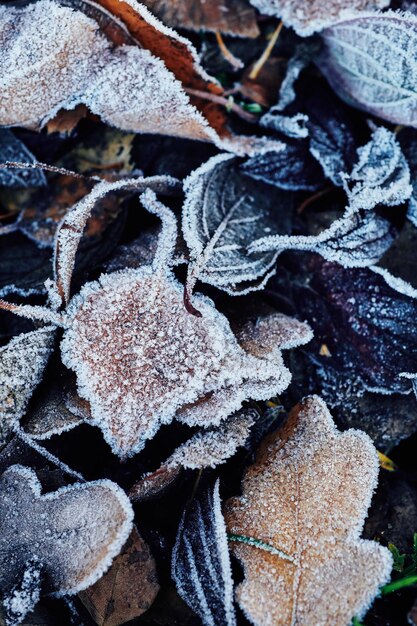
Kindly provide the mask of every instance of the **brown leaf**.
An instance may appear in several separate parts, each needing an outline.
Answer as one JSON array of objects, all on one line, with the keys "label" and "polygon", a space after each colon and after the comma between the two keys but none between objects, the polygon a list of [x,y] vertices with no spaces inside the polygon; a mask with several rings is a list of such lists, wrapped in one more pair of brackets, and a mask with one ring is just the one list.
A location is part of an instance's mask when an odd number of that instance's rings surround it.
[{"label": "brown leaf", "polygon": [[226,501],[225,514],[229,533],[254,538],[258,545],[233,542],[233,550],[244,566],[245,580],[237,589],[238,602],[252,623],[260,626],[297,624],[301,626],[348,626],[353,616],[364,614],[383,583],[389,579],[392,561],[389,551],[376,543],[360,539],[361,530],[377,480],[378,460],[376,451],[370,439],[360,431],[338,432],[324,402],[314,395],[306,399],[295,408],[282,428],[266,438],[259,448],[256,461],[247,471],[242,484],[242,496]]},{"label": "brown leaf", "polygon": [[227,34],[254,38],[260,35],[256,20],[255,11],[246,0],[212,0],[208,2],[204,0],[172,0],[168,3],[164,0],[145,0],[144,4],[163,22],[168,26],[174,28],[182,28],[197,31],[201,30],[218,31]]},{"label": "brown leaf", "polygon": [[155,562],[148,546],[134,527],[130,536],[122,551],[116,558],[107,573],[92,586],[79,594],[81,600],[88,610],[95,622],[100,626],[118,626],[138,617],[151,606],[159,590],[156,571]]}]

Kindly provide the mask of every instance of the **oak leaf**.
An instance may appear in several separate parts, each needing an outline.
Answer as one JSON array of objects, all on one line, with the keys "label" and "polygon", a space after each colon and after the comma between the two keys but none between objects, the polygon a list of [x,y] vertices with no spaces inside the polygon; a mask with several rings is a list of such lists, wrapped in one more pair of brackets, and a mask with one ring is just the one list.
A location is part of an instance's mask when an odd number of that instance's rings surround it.
[{"label": "oak leaf", "polygon": [[29,611],[39,596],[41,582],[44,591],[58,596],[75,593],[93,584],[107,569],[124,544],[132,528],[133,511],[123,491],[111,481],[104,480],[65,487],[51,493],[41,495],[41,486],[35,472],[26,467],[15,465],[5,471],[0,479],[0,508],[2,524],[2,532],[0,538],[0,586],[3,598],[2,605],[8,626],[15,626],[23,619],[22,606],[25,612]]},{"label": "oak leaf", "polygon": [[348,626],[353,616],[364,614],[381,586],[390,576],[392,561],[390,551],[374,542],[360,539],[362,527],[377,482],[378,458],[371,440],[361,431],[338,432],[323,401],[314,396],[305,399],[292,412],[283,427],[265,439],[259,448],[256,461],[247,471],[243,480],[241,497],[229,499],[224,506],[227,530],[238,539],[244,537],[254,538],[256,542],[233,542],[233,551],[243,564],[245,579],[237,588],[237,600],[251,622],[260,626],[296,624],[322,626]]}]

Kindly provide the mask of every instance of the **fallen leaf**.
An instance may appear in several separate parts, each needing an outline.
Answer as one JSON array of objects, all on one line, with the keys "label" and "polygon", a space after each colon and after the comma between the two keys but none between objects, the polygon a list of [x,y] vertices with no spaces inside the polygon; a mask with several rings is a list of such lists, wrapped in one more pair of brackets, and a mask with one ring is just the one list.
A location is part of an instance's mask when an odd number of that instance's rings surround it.
[{"label": "fallen leaf", "polygon": [[363,616],[380,588],[390,577],[392,559],[390,551],[376,543],[359,539],[362,527],[377,482],[378,462],[376,451],[370,439],[360,431],[338,432],[324,403],[317,397],[309,397],[294,409],[285,425],[261,444],[255,463],[247,470],[243,482],[241,497],[229,499],[225,505],[225,515],[228,532],[234,536],[254,538],[259,543],[232,541],[233,551],[243,564],[245,579],[237,588],[237,600],[251,622],[262,626],[295,623],[321,625],[348,626],[355,615]]},{"label": "fallen leaf", "polygon": [[320,69],[336,93],[349,104],[388,121],[409,126],[416,126],[416,96],[414,85],[415,66],[414,61],[417,44],[417,18],[410,12],[400,13],[392,11],[384,13],[359,16],[341,21],[326,29],[321,34],[323,45],[322,52],[316,59]]},{"label": "fallen leaf", "polygon": [[179,594],[201,619],[204,626],[213,626],[218,623],[227,626],[235,626],[236,618],[233,602],[233,583],[227,541],[225,522],[222,515],[219,491],[219,481],[217,480],[213,488],[207,488],[196,497],[192,501],[184,512],[178,532],[172,558],[172,575]]},{"label": "fallen leaf", "polygon": [[273,15],[281,18],[285,25],[294,28],[297,34],[303,37],[310,36],[315,32],[319,31],[333,23],[349,18],[358,14],[362,11],[369,11],[386,7],[389,4],[389,0],[329,0],[325,3],[320,0],[250,0],[253,5],[262,13],[268,15]]},{"label": "fallen leaf", "polygon": [[156,571],[155,562],[149,548],[135,527],[134,527],[122,551],[114,560],[110,568],[94,585],[79,593],[80,598],[98,626],[119,626],[141,615],[151,606],[159,590]]},{"label": "fallen leaf", "polygon": [[4,443],[21,417],[23,416],[28,403],[33,392],[42,379],[43,373],[50,355],[54,347],[57,332],[51,327],[46,327],[13,337],[9,343],[0,348],[0,443]]},{"label": "fallen leaf", "polygon": [[145,0],[144,4],[163,22],[169,27],[187,29],[197,31],[203,30],[216,31],[237,36],[256,38],[259,34],[254,10],[246,0],[216,0],[208,3],[203,0],[173,0],[168,4],[162,0]]},{"label": "fallen leaf", "polygon": [[126,540],[131,530],[133,514],[129,501],[122,490],[111,481],[105,480],[65,487],[54,492],[42,495],[40,484],[34,472],[26,467],[15,465],[4,472],[0,480],[0,506],[2,519],[0,585],[2,592],[2,606],[8,626],[16,626],[39,598],[41,580],[40,574],[44,580],[43,589],[58,596],[77,592],[91,585],[106,571]]},{"label": "fallen leaf", "polygon": [[[288,232],[290,217],[284,210],[281,216],[276,207],[271,206],[270,197],[261,193],[266,190],[258,183],[253,183],[239,172],[239,162],[228,155],[215,156],[194,172],[185,182],[185,201],[183,206],[182,227],[184,237],[189,249],[192,261],[188,269],[187,290],[190,296],[197,279],[220,288],[233,295],[241,283],[246,282],[245,291],[251,291],[250,284],[254,282],[254,288],[260,288],[271,275],[276,258],[275,252],[250,256],[246,252],[247,245],[262,234],[269,233],[273,228]],[[260,286],[257,279],[262,279]]]}]

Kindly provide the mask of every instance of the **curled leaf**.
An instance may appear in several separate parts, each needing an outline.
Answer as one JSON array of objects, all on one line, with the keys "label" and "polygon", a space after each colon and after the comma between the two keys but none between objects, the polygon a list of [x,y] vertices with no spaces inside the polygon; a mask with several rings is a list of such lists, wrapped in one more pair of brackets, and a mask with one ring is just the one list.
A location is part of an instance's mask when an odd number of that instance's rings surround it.
[{"label": "curled leaf", "polygon": [[233,585],[225,525],[221,510],[219,491],[219,481],[216,481],[213,489],[207,488],[194,499],[184,513],[178,532],[172,558],[172,576],[176,584],[178,592],[185,601],[200,617],[204,626],[213,626],[220,624],[227,626],[235,626],[236,618],[233,603]]}]

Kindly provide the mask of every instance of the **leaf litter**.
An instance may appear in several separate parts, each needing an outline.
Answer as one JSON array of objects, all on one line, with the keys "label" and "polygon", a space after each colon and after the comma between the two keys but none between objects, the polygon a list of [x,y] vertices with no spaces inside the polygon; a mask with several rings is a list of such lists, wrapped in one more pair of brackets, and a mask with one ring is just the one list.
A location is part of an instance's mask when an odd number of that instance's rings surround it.
[{"label": "leaf litter", "polygon": [[411,6],[382,0],[339,1],[243,0],[154,2],[130,0],[41,0],[0,5],[0,237],[0,494],[1,524],[0,621],[8,626],[90,624],[119,626],[133,619],[144,624],[315,624],[397,626],[407,619],[415,576],[398,568],[402,555],[411,553],[417,499],[414,484],[417,423],[415,326],[415,152],[415,17]]}]

